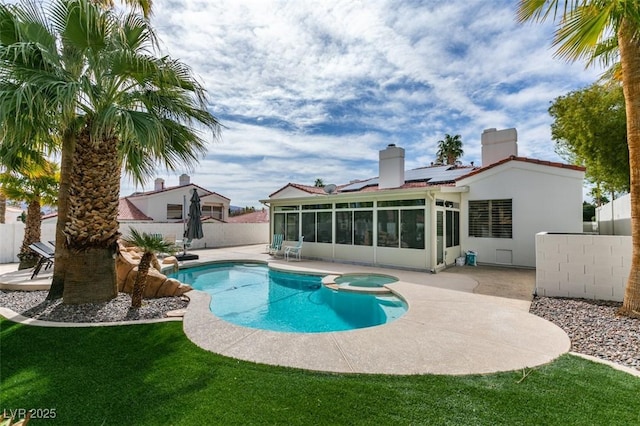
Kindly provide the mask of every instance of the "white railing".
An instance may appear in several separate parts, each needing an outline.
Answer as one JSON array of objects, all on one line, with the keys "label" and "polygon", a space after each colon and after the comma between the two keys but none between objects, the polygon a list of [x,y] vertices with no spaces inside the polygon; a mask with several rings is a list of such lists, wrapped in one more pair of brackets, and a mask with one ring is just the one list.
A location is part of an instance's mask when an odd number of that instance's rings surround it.
[{"label": "white railing", "polygon": [[[210,223],[204,222],[203,227],[204,238],[192,242],[191,249],[226,247],[257,244],[266,244],[269,240],[269,223]],[[24,235],[24,224],[20,222],[11,224],[0,224],[0,263],[10,263],[18,261],[17,254],[20,249]],[[131,226],[141,232],[160,233],[167,236],[175,236],[178,240],[182,239],[184,228],[183,224],[177,223],[170,223],[129,222],[120,224],[120,232],[124,235],[129,235]],[[55,223],[42,223],[41,240],[52,242],[55,238]]]},{"label": "white railing", "polygon": [[580,298],[601,300],[622,301],[626,284],[630,271],[632,252],[631,236],[624,236],[539,233],[536,237],[536,290],[538,295],[543,296]]}]

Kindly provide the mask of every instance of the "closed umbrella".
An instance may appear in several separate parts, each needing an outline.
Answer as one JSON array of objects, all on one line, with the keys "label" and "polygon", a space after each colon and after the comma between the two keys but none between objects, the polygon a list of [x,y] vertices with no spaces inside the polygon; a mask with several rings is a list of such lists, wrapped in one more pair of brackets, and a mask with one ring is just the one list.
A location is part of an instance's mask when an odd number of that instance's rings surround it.
[{"label": "closed umbrella", "polygon": [[203,238],[203,231],[201,219],[201,210],[200,199],[196,189],[193,189],[193,193],[190,200],[189,215],[185,237],[190,240]]},{"label": "closed umbrella", "polygon": [[201,218],[201,210],[200,199],[196,189],[194,187],[190,202],[188,218],[185,231],[183,243],[184,245],[184,251],[182,255],[175,256],[180,260],[198,259],[198,255],[187,255],[186,250],[187,245],[189,244],[191,240],[204,238]]}]

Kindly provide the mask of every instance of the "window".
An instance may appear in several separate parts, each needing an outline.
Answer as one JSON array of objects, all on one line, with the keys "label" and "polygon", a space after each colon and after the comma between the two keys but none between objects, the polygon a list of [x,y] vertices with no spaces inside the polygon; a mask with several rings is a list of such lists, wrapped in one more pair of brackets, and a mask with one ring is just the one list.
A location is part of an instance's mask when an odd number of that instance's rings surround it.
[{"label": "window", "polygon": [[425,245],[424,240],[424,210],[401,210],[401,247],[406,248],[424,249]]},{"label": "window", "polygon": [[378,247],[399,247],[399,240],[398,235],[399,225],[398,221],[399,217],[398,215],[399,211],[397,210],[385,210],[381,211],[378,211]]},{"label": "window", "polygon": [[403,200],[381,201],[378,202],[378,207],[394,207],[399,206],[397,207],[406,206],[425,206],[425,199],[415,199],[413,200]]},{"label": "window", "polygon": [[373,245],[373,211],[354,211],[353,214],[354,218],[353,222],[354,226],[354,245],[371,246]]},{"label": "window", "polygon": [[459,229],[460,219],[460,215],[459,211],[450,210],[446,210],[446,246],[447,248],[460,245],[460,233]]},{"label": "window", "polygon": [[274,222],[273,233],[276,234],[280,234],[284,235],[285,231],[285,214],[283,213],[278,213],[274,214]]},{"label": "window", "polygon": [[373,211],[365,210],[357,211],[340,211],[336,212],[336,240],[337,244],[368,246],[373,246]]},{"label": "window", "polygon": [[299,213],[286,213],[286,226],[285,239],[289,241],[297,241],[299,238]]},{"label": "window", "polygon": [[223,216],[222,212],[224,207],[220,206],[208,205],[203,205],[202,208],[201,212],[203,217],[207,217],[208,216],[213,218],[222,220]]},{"label": "window", "polygon": [[309,242],[332,243],[332,216],[331,212],[302,212],[302,233],[305,242]]},{"label": "window", "polygon": [[316,221],[317,225],[317,242],[322,243],[332,243],[332,212],[318,212]]},{"label": "window", "polygon": [[305,242],[316,242],[316,215],[314,212],[310,213],[302,213],[302,234],[304,237]]},{"label": "window", "polygon": [[167,204],[167,220],[182,220],[183,218],[183,206],[180,204]]},{"label": "window", "polygon": [[350,208],[354,209],[361,208],[372,208],[373,206],[373,202],[353,202],[349,203],[336,203],[336,209],[345,209]]},{"label": "window", "polygon": [[336,214],[336,240],[337,244],[343,244],[350,245],[353,243],[352,236],[352,219],[353,211],[337,211]]},{"label": "window", "polygon": [[473,237],[496,238],[512,238],[512,199],[505,199],[503,200],[481,200],[469,201],[469,236]]},{"label": "window", "polygon": [[330,209],[332,208],[332,204],[317,204],[313,205],[303,205],[302,208],[304,210],[317,210]]},{"label": "window", "polygon": [[299,237],[299,225],[298,221],[299,217],[299,213],[274,213],[274,234],[284,234],[285,240],[292,241],[297,241]]}]

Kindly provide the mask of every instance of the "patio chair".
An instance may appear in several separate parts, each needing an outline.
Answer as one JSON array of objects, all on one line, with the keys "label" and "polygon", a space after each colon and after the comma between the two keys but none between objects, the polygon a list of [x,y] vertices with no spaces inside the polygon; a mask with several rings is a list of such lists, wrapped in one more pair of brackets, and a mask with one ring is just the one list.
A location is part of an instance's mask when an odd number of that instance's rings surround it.
[{"label": "patio chair", "polygon": [[272,242],[266,246],[266,249],[269,255],[273,255],[274,256],[278,254],[281,250],[282,248],[282,244],[284,240],[284,235],[282,234],[274,234],[273,237]]},{"label": "patio chair", "polygon": [[55,248],[48,243],[44,242],[36,242],[29,245],[30,249],[40,256],[38,262],[34,268],[31,278],[32,279],[38,275],[44,265],[45,270],[49,269],[53,264],[55,256]]},{"label": "patio chair", "polygon": [[291,256],[297,257],[298,260],[300,260],[300,255],[303,242],[305,236],[301,236],[298,242],[295,246],[289,246],[285,248],[284,257],[285,255],[285,260],[289,261]]}]

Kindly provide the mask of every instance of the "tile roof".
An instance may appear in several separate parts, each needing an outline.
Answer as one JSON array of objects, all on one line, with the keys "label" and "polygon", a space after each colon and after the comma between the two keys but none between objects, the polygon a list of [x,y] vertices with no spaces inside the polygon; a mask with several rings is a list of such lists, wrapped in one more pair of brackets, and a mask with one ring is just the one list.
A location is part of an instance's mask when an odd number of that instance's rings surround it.
[{"label": "tile roof", "polygon": [[311,194],[322,194],[322,195],[326,194],[326,193],[322,187],[311,186],[309,185],[304,185],[291,182],[269,195],[269,197],[273,197],[272,196],[288,187],[292,187],[307,192]]},{"label": "tile roof", "polygon": [[529,163],[534,164],[560,168],[573,170],[580,171],[584,171],[587,169],[585,167],[550,161],[533,159],[532,158],[513,156],[504,159],[496,162],[484,167],[478,168],[465,175],[458,178],[456,180],[460,180],[478,174],[506,163],[512,161],[516,161]]},{"label": "tile roof", "polygon": [[147,220],[152,221],[153,219],[147,216],[141,211],[130,201],[126,198],[119,198],[118,216],[118,220]]},{"label": "tile roof", "polygon": [[230,216],[227,220],[228,223],[269,223],[269,209],[263,209],[261,210],[236,216]]},{"label": "tile roof", "polygon": [[185,187],[190,186],[194,187],[206,192],[206,194],[201,195],[200,198],[207,197],[212,195],[216,195],[225,199],[230,200],[229,198],[224,196],[220,194],[209,190],[193,183],[188,183],[190,184],[168,187],[158,190],[154,190],[134,193],[126,197],[127,198],[143,196],[146,196],[159,193],[166,192],[178,189]]}]

